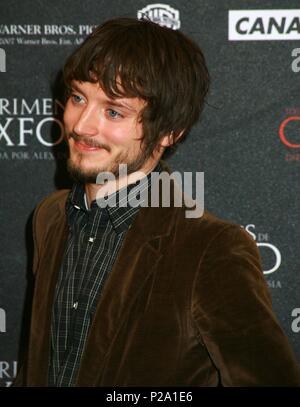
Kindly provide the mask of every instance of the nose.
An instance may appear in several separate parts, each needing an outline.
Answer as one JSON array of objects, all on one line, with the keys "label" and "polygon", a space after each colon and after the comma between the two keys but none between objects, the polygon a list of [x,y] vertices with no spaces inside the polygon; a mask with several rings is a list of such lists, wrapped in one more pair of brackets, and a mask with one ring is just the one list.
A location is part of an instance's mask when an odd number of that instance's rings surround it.
[{"label": "nose", "polygon": [[74,125],[73,129],[75,133],[81,136],[91,136],[89,137],[96,136],[98,133],[99,119],[99,114],[97,111],[97,107],[95,106],[86,106],[80,113]]}]

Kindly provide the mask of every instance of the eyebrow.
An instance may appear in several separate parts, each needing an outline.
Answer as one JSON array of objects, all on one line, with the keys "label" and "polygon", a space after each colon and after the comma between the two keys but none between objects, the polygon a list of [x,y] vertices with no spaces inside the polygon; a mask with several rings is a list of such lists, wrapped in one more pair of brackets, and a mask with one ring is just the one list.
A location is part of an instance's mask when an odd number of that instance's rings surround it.
[{"label": "eyebrow", "polygon": [[121,103],[114,101],[116,100],[109,99],[105,102],[108,104],[114,107],[126,108],[126,109],[136,113],[136,109],[124,102],[119,102]]},{"label": "eyebrow", "polygon": [[[128,104],[125,102],[117,102],[117,101],[113,99],[107,98],[105,101],[106,104],[115,107],[125,108],[135,113],[137,113],[136,109],[132,106]],[[79,92],[80,93],[84,94],[83,90],[82,90],[74,83],[71,84],[71,89],[73,89]]]}]

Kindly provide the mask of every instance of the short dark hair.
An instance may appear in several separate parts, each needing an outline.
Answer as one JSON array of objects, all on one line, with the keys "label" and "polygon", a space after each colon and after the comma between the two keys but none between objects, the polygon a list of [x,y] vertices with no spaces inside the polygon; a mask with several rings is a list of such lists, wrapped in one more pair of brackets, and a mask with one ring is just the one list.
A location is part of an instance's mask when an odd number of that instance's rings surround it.
[{"label": "short dark hair", "polygon": [[147,102],[141,113],[140,118],[143,128],[143,140],[146,154],[151,154],[163,136],[172,132],[175,145],[181,132],[185,135],[198,120],[202,111],[209,86],[209,75],[204,56],[198,45],[191,39],[181,32],[161,26],[148,20],[140,20],[129,18],[117,18],[106,22],[95,29],[68,59],[64,67],[64,79],[67,91],[71,88],[71,81],[75,79],[81,81],[98,82],[106,94],[111,98],[122,97],[137,97],[143,99]]}]

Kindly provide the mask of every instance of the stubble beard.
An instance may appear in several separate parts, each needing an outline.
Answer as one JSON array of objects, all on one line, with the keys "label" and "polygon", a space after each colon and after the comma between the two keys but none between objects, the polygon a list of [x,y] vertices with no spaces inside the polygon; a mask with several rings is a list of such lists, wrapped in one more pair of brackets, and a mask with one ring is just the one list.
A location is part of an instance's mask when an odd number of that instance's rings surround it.
[{"label": "stubble beard", "polygon": [[[141,149],[139,153],[136,157],[132,158],[130,156],[127,152],[120,152],[115,158],[114,162],[107,166],[101,166],[101,162],[96,168],[86,169],[83,168],[78,164],[69,156],[67,163],[68,172],[71,177],[73,181],[85,184],[90,183],[96,183],[97,178],[99,174],[104,172],[108,172],[113,174],[115,178],[119,178],[119,165],[123,164],[127,164],[127,175],[132,173],[141,169],[150,156],[152,154],[146,154],[145,149]],[[75,141],[83,141],[87,144],[94,147],[99,147],[107,149],[110,152],[109,146],[97,143],[92,140],[87,143],[87,140],[82,138],[77,135],[71,135],[67,138],[73,137]],[[79,164],[83,158],[84,160],[84,154],[77,153],[77,157]]]}]

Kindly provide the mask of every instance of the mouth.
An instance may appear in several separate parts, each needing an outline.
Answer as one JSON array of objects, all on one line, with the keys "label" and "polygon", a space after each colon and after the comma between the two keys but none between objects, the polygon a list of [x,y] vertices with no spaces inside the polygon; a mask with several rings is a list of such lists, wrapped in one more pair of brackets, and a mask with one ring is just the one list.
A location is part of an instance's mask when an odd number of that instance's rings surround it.
[{"label": "mouth", "polygon": [[104,149],[100,147],[90,146],[84,143],[77,141],[74,140],[74,144],[75,148],[81,152],[93,152],[102,150]]}]

